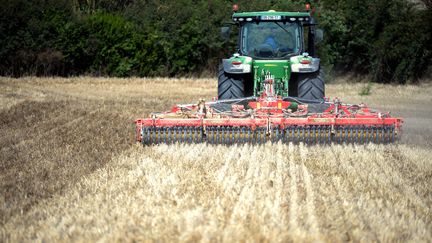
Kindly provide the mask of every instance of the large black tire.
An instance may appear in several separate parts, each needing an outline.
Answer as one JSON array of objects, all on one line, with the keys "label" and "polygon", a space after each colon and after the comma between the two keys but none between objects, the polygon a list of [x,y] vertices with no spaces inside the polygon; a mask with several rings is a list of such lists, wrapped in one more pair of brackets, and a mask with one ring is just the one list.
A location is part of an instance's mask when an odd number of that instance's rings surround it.
[{"label": "large black tire", "polygon": [[298,97],[300,98],[312,100],[318,100],[322,99],[325,95],[325,90],[324,73],[321,68],[320,70],[314,73],[308,74],[303,74],[299,75],[298,86]]},{"label": "large black tire", "polygon": [[241,98],[245,97],[244,86],[244,79],[241,75],[235,74],[231,74],[224,72],[223,67],[219,67],[218,78],[218,98],[219,100],[230,99],[234,99]]}]

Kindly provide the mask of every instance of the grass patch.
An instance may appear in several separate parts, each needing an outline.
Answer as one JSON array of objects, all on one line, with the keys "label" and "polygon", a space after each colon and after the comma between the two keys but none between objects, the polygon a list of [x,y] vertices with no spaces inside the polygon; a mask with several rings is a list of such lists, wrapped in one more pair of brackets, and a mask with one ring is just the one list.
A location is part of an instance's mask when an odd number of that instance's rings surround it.
[{"label": "grass patch", "polygon": [[360,96],[367,96],[371,94],[372,90],[372,82],[369,80],[361,90],[359,93]]}]

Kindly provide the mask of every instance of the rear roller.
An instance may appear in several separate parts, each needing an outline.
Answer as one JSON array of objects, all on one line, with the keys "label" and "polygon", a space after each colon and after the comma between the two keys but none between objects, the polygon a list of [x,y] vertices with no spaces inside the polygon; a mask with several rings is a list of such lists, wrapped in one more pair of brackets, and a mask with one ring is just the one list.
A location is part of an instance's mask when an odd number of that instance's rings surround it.
[{"label": "rear roller", "polygon": [[201,127],[142,127],[142,144],[146,145],[157,144],[163,143],[170,144],[178,142],[187,143],[199,143],[203,142],[203,133]]},{"label": "rear roller", "polygon": [[398,139],[398,135],[395,131],[395,126],[339,126],[335,127],[329,126],[318,125],[316,126],[289,126],[282,128],[273,128],[268,131],[266,127],[262,127],[254,128],[246,127],[212,126],[204,128],[200,127],[146,127],[142,128],[142,144],[146,145],[166,143],[167,144],[178,143],[199,143],[206,142],[209,144],[226,144],[226,145],[247,143],[252,144],[261,144],[269,142],[276,143],[280,141],[284,143],[326,144],[363,144],[372,143],[381,144],[394,143]]}]

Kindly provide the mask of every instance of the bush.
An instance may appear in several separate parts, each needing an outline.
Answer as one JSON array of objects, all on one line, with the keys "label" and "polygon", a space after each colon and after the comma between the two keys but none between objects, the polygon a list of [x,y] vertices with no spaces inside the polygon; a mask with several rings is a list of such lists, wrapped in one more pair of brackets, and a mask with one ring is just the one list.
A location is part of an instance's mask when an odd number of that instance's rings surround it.
[{"label": "bush", "polygon": [[323,0],[321,4],[322,12],[319,18],[321,25],[326,31],[325,43],[321,47],[321,54],[324,62],[335,66],[337,70],[346,71],[353,71],[360,74],[371,74],[375,82],[390,82],[405,83],[408,79],[416,80],[424,74],[431,63],[431,24],[431,10],[417,7],[405,0],[378,1],[372,0],[360,1],[338,0]]},{"label": "bush", "polygon": [[[432,20],[431,15],[424,11],[413,11],[411,6],[405,7],[406,12],[392,11],[394,22],[385,27],[379,39],[375,43],[376,49],[372,57],[373,61],[373,73],[376,81],[389,82],[404,83],[409,79],[416,81],[425,73],[430,63],[431,57],[431,29],[430,24]],[[401,9],[401,7],[396,5],[394,8]],[[423,22],[428,19],[429,22]]]},{"label": "bush", "polygon": [[56,53],[60,52],[54,48],[54,44],[57,38],[59,29],[72,19],[72,9],[67,0],[49,0],[45,1],[39,0],[33,0],[29,1],[23,0],[16,0],[14,1],[3,1],[0,13],[0,75],[9,75],[16,76],[37,74],[38,66],[38,57],[49,49]]},{"label": "bush", "polygon": [[[231,22],[231,1],[220,0],[204,1],[181,0],[175,1],[141,0],[104,0],[92,1],[80,0],[76,1],[58,0],[6,0],[0,11],[0,75],[74,75],[87,74],[121,76],[177,76],[215,72],[221,59],[235,52],[235,38],[225,44],[219,37],[219,28],[225,22]],[[377,0],[322,0],[312,5],[318,8],[316,15],[320,27],[325,30],[324,42],[320,43],[318,51],[322,63],[328,71],[332,68],[338,71],[369,75],[377,82],[390,82],[403,83],[421,78],[430,67],[432,58],[431,33],[432,14],[429,1],[425,0],[426,6],[414,6],[410,1],[400,0],[381,1]],[[302,11],[305,1],[279,0],[271,1],[249,0],[238,0],[241,11],[260,11],[272,9],[283,11]]]},{"label": "bush", "polygon": [[75,23],[67,25],[63,29],[59,38],[58,45],[65,55],[68,68],[68,73],[77,74],[85,72],[97,75],[109,75],[123,77],[133,75],[150,75],[158,73],[158,66],[159,62],[158,58],[160,54],[155,46],[156,42],[153,35],[147,35],[138,32],[134,24],[126,21],[122,17],[107,13],[99,12],[87,17]]}]

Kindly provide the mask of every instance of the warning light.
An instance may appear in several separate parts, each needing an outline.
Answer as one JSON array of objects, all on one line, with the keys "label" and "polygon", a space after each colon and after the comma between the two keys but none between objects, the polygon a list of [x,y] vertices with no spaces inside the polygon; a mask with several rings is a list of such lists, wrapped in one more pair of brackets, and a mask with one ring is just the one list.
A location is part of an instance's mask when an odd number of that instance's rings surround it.
[{"label": "warning light", "polygon": [[239,8],[237,4],[233,4],[232,8],[233,10],[233,12],[237,12]]},{"label": "warning light", "polygon": [[311,7],[311,4],[310,3],[306,3],[306,5],[305,6],[307,11],[310,11]]}]

